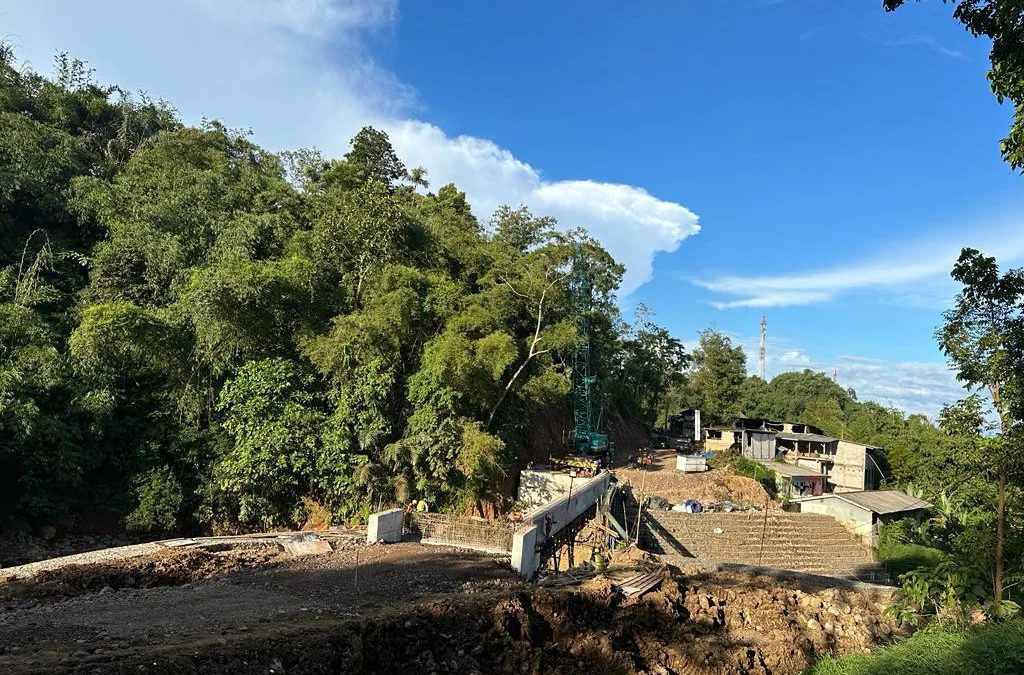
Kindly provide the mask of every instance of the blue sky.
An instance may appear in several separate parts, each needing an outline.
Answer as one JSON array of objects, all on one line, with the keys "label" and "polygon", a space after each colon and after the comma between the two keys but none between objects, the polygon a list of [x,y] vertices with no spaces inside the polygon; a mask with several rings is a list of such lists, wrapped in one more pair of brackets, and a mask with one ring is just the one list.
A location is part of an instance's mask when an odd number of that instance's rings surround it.
[{"label": "blue sky", "polygon": [[387,130],[407,164],[425,166],[433,187],[456,181],[483,218],[500,203],[525,204],[570,226],[588,226],[629,269],[621,296],[624,309],[643,301],[678,336],[691,344],[701,328],[712,324],[746,346],[754,371],[760,316],[769,317],[768,375],[806,366],[830,373],[864,397],[931,414],[960,395],[932,336],[955,292],[947,274],[961,246],[979,247],[1008,267],[1024,263],[1024,235],[1016,222],[1024,209],[1019,178],[999,159],[998,144],[1013,110],[996,102],[985,82],[988,44],[967,34],[939,1],[913,3],[892,15],[881,11],[881,0],[733,0],[662,2],[491,2],[366,0],[0,1],[0,32],[32,66],[49,74],[53,52],[66,49],[95,67],[99,78],[172,100],[188,122],[210,115],[253,130],[256,140],[275,150],[311,145],[339,155],[356,129],[369,122]]}]

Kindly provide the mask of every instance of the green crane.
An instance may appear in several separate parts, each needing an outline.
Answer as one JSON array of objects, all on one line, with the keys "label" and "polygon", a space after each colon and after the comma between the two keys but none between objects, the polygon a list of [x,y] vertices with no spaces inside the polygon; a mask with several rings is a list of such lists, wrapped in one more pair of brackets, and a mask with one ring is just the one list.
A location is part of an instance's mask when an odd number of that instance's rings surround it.
[{"label": "green crane", "polygon": [[568,451],[572,453],[599,457],[603,462],[610,454],[611,447],[606,433],[601,433],[603,407],[595,401],[594,388],[599,378],[593,373],[592,350],[590,335],[590,317],[593,305],[593,291],[591,279],[582,247],[577,244],[573,269],[569,282],[569,290],[577,328],[577,338],[572,367],[573,428],[568,440]]}]

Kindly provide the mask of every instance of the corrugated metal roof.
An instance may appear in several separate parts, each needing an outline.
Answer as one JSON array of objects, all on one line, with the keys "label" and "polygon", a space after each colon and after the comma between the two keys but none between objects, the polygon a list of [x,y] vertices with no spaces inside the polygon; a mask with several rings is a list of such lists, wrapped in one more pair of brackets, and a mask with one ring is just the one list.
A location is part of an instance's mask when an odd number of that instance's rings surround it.
[{"label": "corrugated metal roof", "polygon": [[781,440],[806,441],[821,443],[830,443],[840,440],[838,439],[818,434],[783,432],[779,432],[776,437]]},{"label": "corrugated metal roof", "polygon": [[879,490],[875,491],[866,491],[835,493],[801,499],[798,501],[807,501],[827,499],[839,499],[881,515],[930,508],[933,504],[894,490]]},{"label": "corrugated metal roof", "polygon": [[823,477],[825,474],[804,467],[772,461],[760,461],[764,466],[778,473],[791,477]]},{"label": "corrugated metal roof", "polygon": [[867,491],[843,493],[834,493],[835,497],[868,509],[878,514],[884,514],[930,508],[932,504],[910,496],[903,492],[892,490],[880,490],[878,491]]},{"label": "corrugated metal roof", "polygon": [[875,450],[880,450],[885,449],[881,446],[879,446],[868,444],[840,439],[844,443],[860,446],[866,449]]}]

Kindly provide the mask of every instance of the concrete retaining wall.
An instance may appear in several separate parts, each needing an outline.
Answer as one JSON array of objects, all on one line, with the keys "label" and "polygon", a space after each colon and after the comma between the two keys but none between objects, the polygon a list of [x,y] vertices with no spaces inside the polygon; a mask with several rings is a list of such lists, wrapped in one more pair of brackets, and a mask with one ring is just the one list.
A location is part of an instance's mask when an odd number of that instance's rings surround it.
[{"label": "concrete retaining wall", "polygon": [[544,535],[545,517],[550,516],[553,521],[551,533],[555,533],[594,506],[607,490],[610,484],[610,475],[605,473],[592,478],[573,480],[571,494],[539,507],[525,514],[523,524],[516,532],[513,538],[511,564],[524,578],[531,578],[539,566],[540,558],[538,546],[543,540]]},{"label": "concrete retaining wall", "polygon": [[402,537],[404,521],[404,509],[397,508],[370,515],[367,531],[367,543],[387,542],[392,543],[401,541]]}]

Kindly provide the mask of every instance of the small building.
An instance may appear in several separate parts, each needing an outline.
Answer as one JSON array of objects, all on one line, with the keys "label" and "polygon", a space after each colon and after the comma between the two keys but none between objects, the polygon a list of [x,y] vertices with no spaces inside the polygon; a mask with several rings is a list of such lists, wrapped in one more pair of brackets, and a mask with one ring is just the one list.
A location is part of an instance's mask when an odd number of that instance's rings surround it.
[{"label": "small building", "polygon": [[908,517],[920,521],[925,512],[932,507],[930,503],[910,496],[902,492],[893,490],[836,493],[806,498],[792,501],[798,504],[801,512],[825,514],[835,518],[854,534],[862,538],[866,544],[877,546],[878,530],[879,525]]},{"label": "small building", "polygon": [[704,451],[713,452],[725,452],[731,449],[733,446],[738,444],[737,438],[738,434],[732,430],[728,430],[709,428],[702,429]]},{"label": "small building", "polygon": [[667,420],[667,433],[674,441],[676,448],[681,445],[690,446],[702,440],[701,427],[701,417],[699,409],[692,408],[681,411]]},{"label": "small building", "polygon": [[837,492],[876,490],[880,487],[883,476],[882,470],[880,465],[882,449],[875,446],[843,440],[839,440],[837,446],[830,478],[834,485]]},{"label": "small building", "polygon": [[743,457],[755,460],[774,460],[776,453],[776,432],[759,429],[744,429],[739,430],[740,449]]},{"label": "small building", "polygon": [[826,475],[800,466],[796,466],[775,461],[763,461],[763,465],[776,474],[776,484],[780,495],[792,498],[819,496],[823,494],[826,488]]},{"label": "small building", "polygon": [[[879,464],[882,448],[831,437],[810,431],[787,431],[777,434],[778,449],[783,459],[787,462],[815,470],[826,475],[831,492],[854,492],[877,489],[880,485],[883,475]],[[796,428],[810,425],[791,425]]]}]

